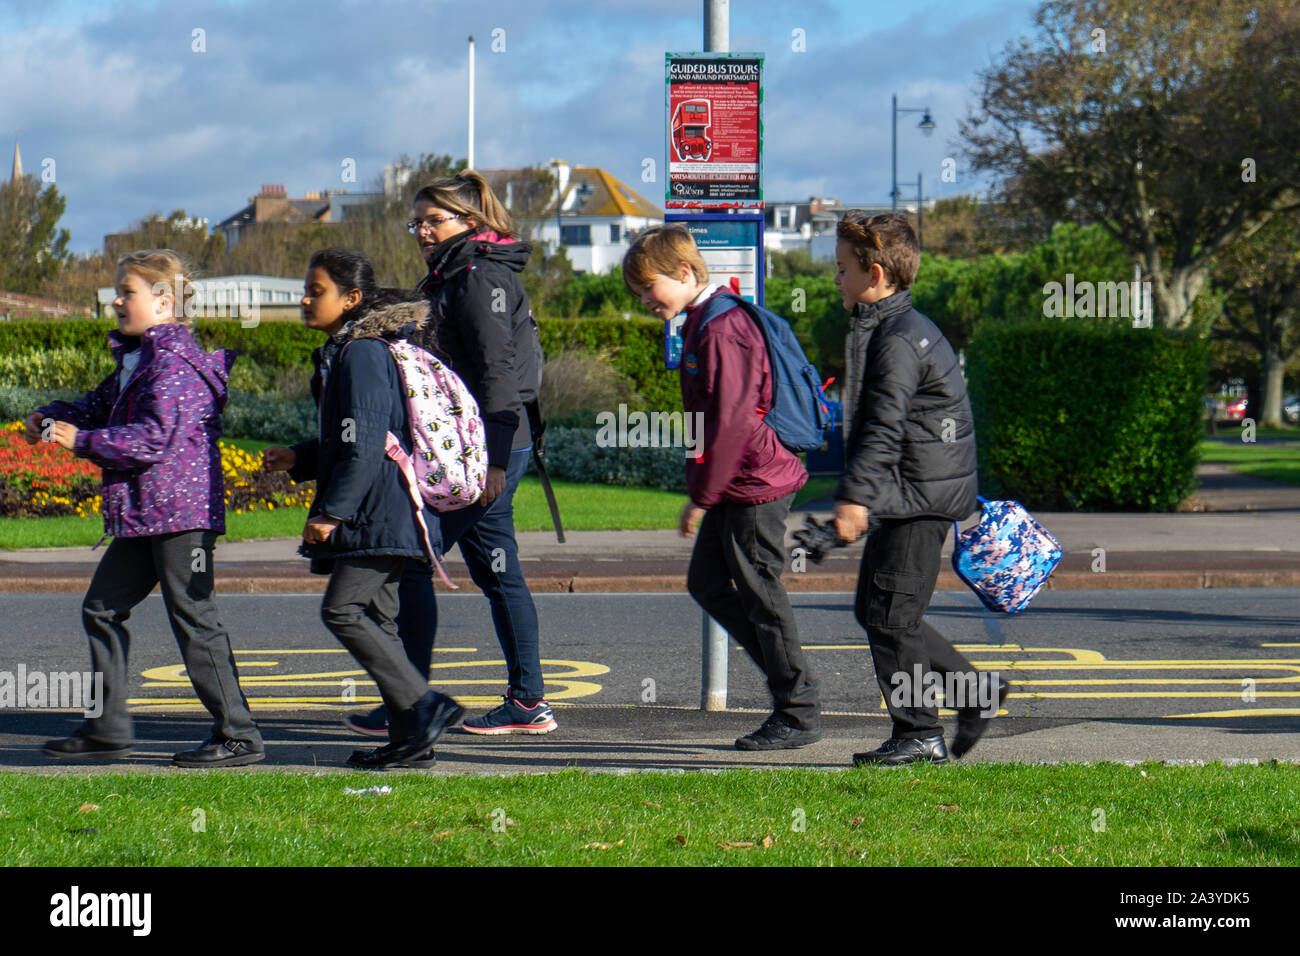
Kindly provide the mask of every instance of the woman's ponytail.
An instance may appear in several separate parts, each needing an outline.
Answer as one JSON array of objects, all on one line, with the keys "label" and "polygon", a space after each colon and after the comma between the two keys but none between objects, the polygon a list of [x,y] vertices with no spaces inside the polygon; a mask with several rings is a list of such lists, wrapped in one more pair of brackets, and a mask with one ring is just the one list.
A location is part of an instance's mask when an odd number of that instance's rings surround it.
[{"label": "woman's ponytail", "polygon": [[513,226],[508,212],[498,199],[487,180],[478,171],[466,170],[453,177],[436,180],[423,187],[414,197],[414,202],[426,201],[437,207],[464,217],[475,231],[493,231],[503,238],[514,237]]}]

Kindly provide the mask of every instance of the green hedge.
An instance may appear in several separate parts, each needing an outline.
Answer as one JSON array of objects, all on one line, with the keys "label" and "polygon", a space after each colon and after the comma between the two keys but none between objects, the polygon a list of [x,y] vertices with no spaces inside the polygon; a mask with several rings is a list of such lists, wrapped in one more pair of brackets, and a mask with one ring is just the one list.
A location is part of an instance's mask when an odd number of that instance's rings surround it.
[{"label": "green hedge", "polygon": [[[547,355],[567,349],[590,351],[610,350],[619,371],[627,375],[650,408],[670,411],[681,408],[677,374],[663,366],[663,323],[657,319],[539,319],[539,335]],[[235,320],[199,320],[196,324],[196,338],[205,349],[231,348],[240,352],[242,358],[269,367],[301,370],[304,376],[310,376],[309,352],[323,341],[321,335],[296,322],[263,322],[254,328],[244,329]],[[93,355],[107,355],[106,334],[116,323],[99,320],[37,320],[0,323],[0,356],[61,348]]]},{"label": "green hedge", "polygon": [[1169,511],[1194,491],[1209,357],[1207,343],[1191,335],[1081,320],[981,323],[967,349],[967,375],[976,427],[981,493],[987,497],[1012,498],[1036,509]]},{"label": "green hedge", "polygon": [[[285,321],[263,322],[252,328],[242,328],[237,320],[201,319],[195,322],[195,339],[206,349],[231,348],[262,364],[287,367],[300,366],[309,367],[310,351],[321,343],[322,335],[298,323]],[[108,354],[107,332],[117,327],[115,322],[104,320],[43,320],[0,322],[0,355],[57,349],[70,349],[92,354]]]},{"label": "green hedge", "polygon": [[84,391],[61,389],[35,389],[18,386],[0,386],[0,424],[23,420],[37,408],[54,401],[74,401],[82,397]]},{"label": "green hedge", "polygon": [[[547,471],[549,476],[556,479],[634,487],[652,487],[681,492],[685,492],[685,455],[683,447],[638,447],[634,448],[600,447],[597,442],[599,429],[593,426],[561,427],[548,426],[545,441]],[[536,471],[530,458],[529,472]]]}]

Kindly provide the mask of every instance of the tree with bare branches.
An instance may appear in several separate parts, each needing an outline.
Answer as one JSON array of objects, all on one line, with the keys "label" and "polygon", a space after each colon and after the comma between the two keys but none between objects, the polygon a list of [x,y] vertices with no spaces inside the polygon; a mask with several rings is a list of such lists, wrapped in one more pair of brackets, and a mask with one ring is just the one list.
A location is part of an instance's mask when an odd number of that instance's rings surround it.
[{"label": "tree with bare branches", "polygon": [[1014,41],[980,78],[979,108],[960,127],[974,168],[1001,174],[1005,199],[1035,208],[1055,219],[1098,222],[1123,243],[1152,282],[1157,316],[1167,328],[1192,325],[1194,302],[1209,282],[1216,258],[1233,244],[1249,238],[1277,214],[1300,207],[1300,8],[1289,0],[1047,0],[1036,13],[1037,36]]}]

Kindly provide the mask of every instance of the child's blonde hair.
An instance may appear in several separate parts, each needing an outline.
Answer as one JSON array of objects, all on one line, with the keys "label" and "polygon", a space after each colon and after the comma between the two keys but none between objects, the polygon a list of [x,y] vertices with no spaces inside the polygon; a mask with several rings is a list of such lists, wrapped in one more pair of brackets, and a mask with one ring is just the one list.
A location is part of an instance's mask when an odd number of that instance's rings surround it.
[{"label": "child's blonde hair", "polygon": [[476,171],[466,170],[453,177],[436,180],[426,185],[417,192],[413,199],[413,204],[425,201],[463,217],[467,220],[475,231],[491,230],[503,238],[513,237],[513,226],[508,212],[498,200],[486,179]]},{"label": "child's blonde hair", "polygon": [[161,285],[171,291],[174,298],[173,321],[192,329],[193,308],[190,304],[197,292],[193,282],[193,270],[185,259],[173,250],[161,249],[157,250],[141,250],[124,254],[117,261],[117,271],[129,271],[138,275],[154,289]]},{"label": "child's blonde hair", "polygon": [[707,266],[693,238],[684,226],[677,224],[650,227],[636,236],[623,259],[622,272],[624,280],[630,291],[636,292],[635,286],[643,288],[651,284],[655,275],[675,277],[682,263],[689,265],[699,283],[707,283],[709,274]]}]

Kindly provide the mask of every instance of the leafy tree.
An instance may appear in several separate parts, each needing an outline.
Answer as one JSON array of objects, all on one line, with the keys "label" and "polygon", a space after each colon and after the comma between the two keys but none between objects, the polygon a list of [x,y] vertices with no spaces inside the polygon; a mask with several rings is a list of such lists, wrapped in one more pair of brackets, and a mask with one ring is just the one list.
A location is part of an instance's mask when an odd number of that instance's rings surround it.
[{"label": "leafy tree", "polygon": [[70,237],[67,230],[56,227],[65,210],[66,200],[51,183],[42,190],[36,176],[27,174],[0,184],[0,289],[25,294],[35,293],[43,282],[57,275],[68,255],[67,246]]},{"label": "leafy tree", "polygon": [[1242,376],[1247,379],[1251,396],[1250,411],[1261,425],[1280,426],[1286,364],[1300,355],[1300,250],[1297,244],[1300,215],[1276,216],[1248,240],[1230,248],[1221,258],[1214,276],[1215,286],[1225,294],[1219,319],[1212,332],[1214,339],[1243,343],[1253,355],[1252,367]]},{"label": "leafy tree", "polygon": [[961,127],[974,168],[1001,174],[1004,200],[1035,209],[1053,219],[1100,223],[1139,261],[1152,282],[1157,315],[1166,327],[1189,327],[1197,318],[1192,306],[1209,281],[1215,258],[1233,243],[1248,238],[1274,215],[1300,206],[1300,125],[1291,121],[1300,106],[1300,10],[1288,0],[1047,0],[1036,13],[1037,37],[1013,42],[981,77],[979,108]]},{"label": "leafy tree", "polygon": [[812,276],[835,273],[835,266],[832,260],[815,260],[809,250],[796,248],[786,251],[775,251],[768,254],[767,258],[769,265],[768,278],[784,279],[799,276]]},{"label": "leafy tree", "polygon": [[74,255],[65,260],[57,273],[43,280],[37,290],[37,295],[61,302],[85,307],[92,310],[98,310],[97,290],[112,285],[115,277],[115,263],[99,252],[86,255]]}]

